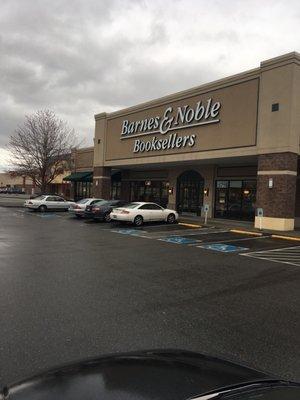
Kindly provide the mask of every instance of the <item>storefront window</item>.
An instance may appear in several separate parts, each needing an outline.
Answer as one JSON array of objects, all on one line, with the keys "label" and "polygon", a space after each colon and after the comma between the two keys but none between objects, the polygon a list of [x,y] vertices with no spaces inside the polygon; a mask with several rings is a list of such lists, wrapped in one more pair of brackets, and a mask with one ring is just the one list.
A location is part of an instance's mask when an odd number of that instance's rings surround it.
[{"label": "storefront window", "polygon": [[115,200],[115,199],[118,200],[121,198],[121,182],[119,181],[112,181],[111,184],[111,198]]},{"label": "storefront window", "polygon": [[130,183],[130,201],[136,201],[155,202],[163,207],[167,207],[168,199],[167,182],[163,181],[134,181]]},{"label": "storefront window", "polygon": [[111,199],[118,200],[122,199],[121,198],[121,183],[122,175],[120,170],[119,172],[115,172],[111,177]]},{"label": "storefront window", "polygon": [[254,218],[254,212],[255,214],[254,206],[256,194],[256,180],[222,180],[216,181],[215,204],[215,217],[224,218],[241,219],[250,220]]},{"label": "storefront window", "polygon": [[74,182],[74,197],[75,201],[77,201],[83,198],[87,198],[91,197],[92,189],[92,183],[90,182],[86,182],[76,181],[78,182]]}]

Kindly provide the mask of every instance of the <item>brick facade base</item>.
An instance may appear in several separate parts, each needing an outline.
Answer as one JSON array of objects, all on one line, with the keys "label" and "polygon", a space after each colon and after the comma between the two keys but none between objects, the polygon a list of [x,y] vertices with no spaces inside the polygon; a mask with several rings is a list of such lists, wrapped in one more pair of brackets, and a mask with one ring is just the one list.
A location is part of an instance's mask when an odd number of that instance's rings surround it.
[{"label": "brick facade base", "polygon": [[[286,230],[290,230],[294,229],[295,208],[296,200],[297,172],[297,164],[298,156],[294,153],[288,152],[284,153],[268,154],[259,156],[258,165],[257,188],[257,195],[256,208],[263,208],[263,218],[261,219],[256,217],[255,222],[255,227],[261,227],[265,229]],[[270,188],[270,182],[274,184]]]},{"label": "brick facade base", "polygon": [[94,197],[96,197],[101,198],[106,200],[110,199],[111,195],[111,169],[107,167],[96,167],[94,168],[93,177],[93,193]]}]

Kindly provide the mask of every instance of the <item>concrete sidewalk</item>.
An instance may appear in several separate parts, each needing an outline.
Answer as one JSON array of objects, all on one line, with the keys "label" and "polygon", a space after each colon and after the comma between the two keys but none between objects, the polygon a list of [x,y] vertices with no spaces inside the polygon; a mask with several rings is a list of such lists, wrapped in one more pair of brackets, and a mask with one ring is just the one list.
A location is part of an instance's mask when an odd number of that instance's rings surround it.
[{"label": "concrete sidewalk", "polygon": [[254,227],[254,222],[252,221],[229,220],[225,219],[220,219],[212,218],[208,219],[207,225],[204,225],[204,218],[197,216],[180,216],[178,222],[193,225],[198,225],[210,227],[215,227],[227,229],[232,230],[238,230],[242,232],[249,232],[257,234],[268,234],[275,238],[286,238],[292,240],[300,240],[300,230],[286,231],[265,230],[260,230]]},{"label": "concrete sidewalk", "polygon": [[30,196],[29,195],[25,195],[19,194],[21,195],[13,194],[10,195],[6,194],[0,194],[0,206],[7,207],[23,207],[24,201],[30,198]]}]

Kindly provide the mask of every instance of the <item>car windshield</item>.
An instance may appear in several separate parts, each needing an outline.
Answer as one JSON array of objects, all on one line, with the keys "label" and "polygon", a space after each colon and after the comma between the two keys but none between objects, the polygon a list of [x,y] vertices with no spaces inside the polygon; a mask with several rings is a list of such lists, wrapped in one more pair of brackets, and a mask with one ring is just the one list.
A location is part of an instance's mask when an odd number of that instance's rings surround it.
[{"label": "car windshield", "polygon": [[139,203],[130,203],[123,206],[125,208],[133,209],[139,206],[141,204]]},{"label": "car windshield", "polygon": [[96,202],[92,205],[108,205],[109,203],[109,202],[105,200],[101,200]]},{"label": "car windshield", "polygon": [[85,204],[91,199],[82,199],[76,202],[78,204]]},{"label": "car windshield", "polygon": [[43,200],[47,197],[44,195],[40,195],[42,196],[37,196],[37,197],[33,199],[35,200]]}]

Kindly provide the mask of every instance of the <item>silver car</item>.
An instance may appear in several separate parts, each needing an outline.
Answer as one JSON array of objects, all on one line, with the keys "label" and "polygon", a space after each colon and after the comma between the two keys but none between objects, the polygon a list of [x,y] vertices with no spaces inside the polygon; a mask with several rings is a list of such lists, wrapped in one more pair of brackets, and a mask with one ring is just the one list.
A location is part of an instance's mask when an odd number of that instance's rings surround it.
[{"label": "silver car", "polygon": [[26,200],[24,204],[24,207],[29,208],[27,209],[37,210],[41,212],[45,212],[48,210],[58,210],[67,211],[72,204],[76,204],[74,202],[65,200],[65,199],[59,196],[53,195],[42,195],[32,199]]},{"label": "silver car", "polygon": [[84,213],[86,209],[86,207],[94,204],[95,203],[104,201],[103,199],[95,198],[84,198],[71,205],[68,210],[70,214],[74,215],[78,218],[84,217]]}]

